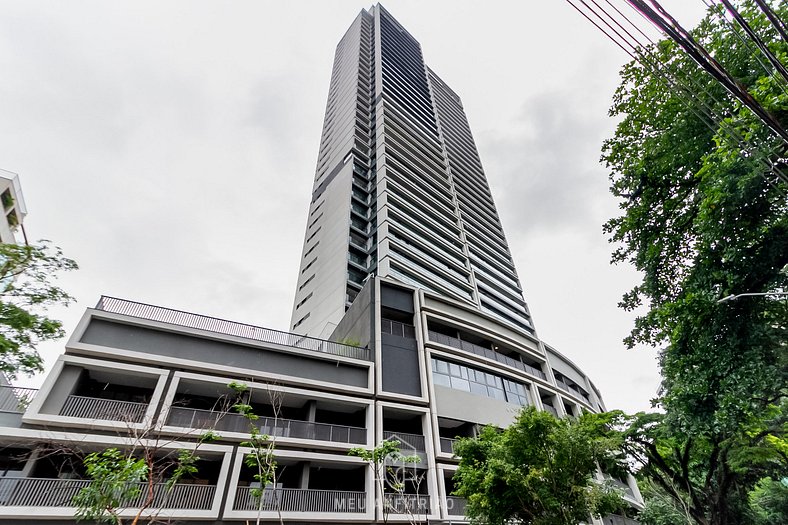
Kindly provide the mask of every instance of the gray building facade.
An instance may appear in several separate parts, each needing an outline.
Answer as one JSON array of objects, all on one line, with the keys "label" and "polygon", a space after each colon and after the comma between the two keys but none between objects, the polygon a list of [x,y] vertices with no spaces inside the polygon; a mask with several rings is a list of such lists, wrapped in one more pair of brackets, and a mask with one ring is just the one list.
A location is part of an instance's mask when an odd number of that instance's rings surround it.
[{"label": "gray building facade", "polygon": [[420,44],[381,5],[360,12],[337,46],[319,152],[290,329],[315,336],[329,336],[370,275],[389,277],[472,305],[525,333],[536,334],[460,98],[424,62]]}]

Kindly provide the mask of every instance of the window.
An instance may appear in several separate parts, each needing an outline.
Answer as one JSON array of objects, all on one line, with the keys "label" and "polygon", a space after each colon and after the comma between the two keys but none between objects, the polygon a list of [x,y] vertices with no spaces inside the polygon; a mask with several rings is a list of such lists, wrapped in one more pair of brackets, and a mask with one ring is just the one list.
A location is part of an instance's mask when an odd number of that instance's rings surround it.
[{"label": "window", "polygon": [[525,406],[530,404],[527,387],[521,383],[515,382],[487,372],[439,359],[432,359],[433,383],[439,385],[508,402],[516,405]]}]

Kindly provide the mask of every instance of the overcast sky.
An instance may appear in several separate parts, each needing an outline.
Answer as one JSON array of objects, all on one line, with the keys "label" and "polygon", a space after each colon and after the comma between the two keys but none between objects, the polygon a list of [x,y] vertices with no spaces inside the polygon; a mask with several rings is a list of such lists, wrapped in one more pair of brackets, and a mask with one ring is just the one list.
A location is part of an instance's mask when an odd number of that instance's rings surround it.
[{"label": "overcast sky", "polygon": [[[104,294],[287,330],[335,46],[358,12],[370,4],[344,0],[283,2],[259,1],[0,1],[0,168],[18,173],[29,212],[25,225],[30,239],[50,238],[82,267],[59,281],[79,301],[68,310],[53,310],[71,331],[84,311]],[[626,350],[621,341],[632,325],[632,316],[616,308],[619,299],[638,279],[632,268],[608,265],[611,251],[600,225],[617,212],[617,203],[608,192],[608,173],[598,162],[601,144],[615,127],[607,113],[625,55],[562,0],[498,2],[391,0],[383,4],[421,43],[427,63],[461,96],[539,334],[584,369],[600,389],[609,408],[647,410],[659,384],[654,349]],[[682,21],[696,21],[702,1],[673,0]],[[49,368],[63,348],[62,342],[41,346]],[[40,384],[41,378],[21,380],[23,384]]]}]

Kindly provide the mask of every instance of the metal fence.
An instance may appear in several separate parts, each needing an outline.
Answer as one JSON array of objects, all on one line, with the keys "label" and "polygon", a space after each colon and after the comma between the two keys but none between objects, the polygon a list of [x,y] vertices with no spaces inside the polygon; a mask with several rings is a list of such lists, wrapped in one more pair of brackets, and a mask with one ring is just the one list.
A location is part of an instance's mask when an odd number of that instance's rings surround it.
[{"label": "metal fence", "polygon": [[386,494],[384,497],[384,509],[390,513],[399,514],[411,514],[416,515],[429,514],[431,507],[429,495],[413,494]]},{"label": "metal fence", "polygon": [[498,362],[518,369],[531,375],[546,380],[546,374],[542,371],[517,359],[507,356],[488,348],[453,337],[430,330],[428,332],[429,339],[434,342],[469,352]]},{"label": "metal fence", "polygon": [[371,355],[368,349],[271,329],[167,308],[110,297],[102,296],[95,309],[134,317],[227,335],[240,337],[257,341],[282,345],[322,353],[365,360],[371,360]]},{"label": "metal fence", "polygon": [[624,516],[616,515],[608,515],[602,519],[604,525],[641,525],[639,521]]},{"label": "metal fence", "polygon": [[349,513],[365,513],[366,501],[366,493],[357,491],[318,490],[306,489],[266,488],[263,492],[261,497],[254,497],[252,487],[238,487],[233,505],[233,509],[237,511],[275,511],[290,512]]},{"label": "metal fence", "polygon": [[583,399],[590,403],[589,395],[585,392],[576,387],[572,386],[565,382],[561,380],[556,379],[557,386],[565,391],[570,392]]},{"label": "metal fence", "polygon": [[[405,433],[390,431],[384,431],[383,436],[384,440],[394,439],[401,442],[401,444],[407,446],[404,448],[411,448],[416,451],[421,452],[426,452],[426,442],[424,436],[420,435]],[[407,450],[402,452],[407,456]]]},{"label": "metal fence", "polygon": [[544,410],[550,413],[558,419],[559,415],[557,409],[550,405],[543,403],[543,406]]},{"label": "metal fence", "polygon": [[[81,490],[90,484],[90,480],[41,478],[6,478],[0,478],[0,506],[53,507],[73,507],[72,500]],[[214,485],[175,484],[168,488],[165,483],[158,483],[153,485],[153,508],[192,510],[209,510],[212,505],[216,489]],[[148,497],[148,484],[138,482],[139,494],[123,503],[123,508],[139,508]]]},{"label": "metal fence", "polygon": [[442,452],[447,453],[454,454],[454,446],[457,441],[457,439],[450,438],[446,438],[440,437],[440,447]]},{"label": "metal fence", "polygon": [[113,420],[134,423],[142,422],[148,407],[147,403],[130,402],[73,395],[69,395],[66,400],[60,412],[61,416],[77,417],[87,419]]},{"label": "metal fence", "polygon": [[35,397],[38,391],[37,389],[30,388],[16,387],[8,385],[0,385],[0,412],[24,413],[24,412]]},{"label": "metal fence", "polygon": [[[253,422],[262,433],[272,436],[319,440],[341,443],[366,444],[367,430],[363,428],[278,418],[261,417]],[[248,433],[252,422],[241,414],[224,414],[207,410],[178,407],[171,407],[167,421],[167,425],[198,429],[211,429],[221,431]]]}]

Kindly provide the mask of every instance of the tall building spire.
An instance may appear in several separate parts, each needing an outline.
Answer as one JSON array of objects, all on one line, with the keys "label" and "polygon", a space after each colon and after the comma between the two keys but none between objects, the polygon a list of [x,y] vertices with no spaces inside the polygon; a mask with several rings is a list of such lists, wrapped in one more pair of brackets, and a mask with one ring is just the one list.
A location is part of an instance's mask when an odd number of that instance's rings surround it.
[{"label": "tall building spire", "polygon": [[388,277],[467,303],[513,327],[534,334],[534,329],[518,278],[460,98],[424,62],[420,45],[380,4],[360,13],[337,46],[290,328],[309,335],[328,336],[371,274]]}]

